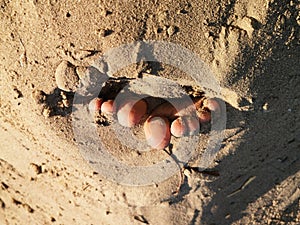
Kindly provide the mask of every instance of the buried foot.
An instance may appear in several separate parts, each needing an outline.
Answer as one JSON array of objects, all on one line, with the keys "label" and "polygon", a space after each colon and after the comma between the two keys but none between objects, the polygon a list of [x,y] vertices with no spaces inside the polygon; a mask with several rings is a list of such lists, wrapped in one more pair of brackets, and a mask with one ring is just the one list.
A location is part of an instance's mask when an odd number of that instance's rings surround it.
[{"label": "buried foot", "polygon": [[[123,101],[121,104],[113,100],[104,100],[101,98],[94,98],[89,104],[89,111],[93,113],[98,112],[108,115],[115,115],[120,125],[131,128],[143,122],[144,122],[143,126],[144,132],[148,145],[155,149],[163,149],[170,144],[171,135],[178,138],[181,137],[195,135],[200,132],[200,125],[202,125],[210,122],[212,118],[212,113],[217,117],[221,114],[221,109],[217,99],[212,98],[198,97],[193,98],[191,104],[178,99],[174,101],[178,107],[177,108],[171,103],[166,101],[162,103],[149,112],[148,104],[146,100],[133,97]],[[143,120],[144,117],[147,120]]]}]

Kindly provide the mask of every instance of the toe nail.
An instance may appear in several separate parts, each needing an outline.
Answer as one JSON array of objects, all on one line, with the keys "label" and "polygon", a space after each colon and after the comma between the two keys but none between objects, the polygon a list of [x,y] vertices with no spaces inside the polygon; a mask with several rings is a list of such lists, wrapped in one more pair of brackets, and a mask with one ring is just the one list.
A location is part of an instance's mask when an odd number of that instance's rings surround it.
[{"label": "toe nail", "polygon": [[88,106],[90,112],[94,113],[100,111],[103,100],[102,98],[93,98],[95,99],[91,100]]},{"label": "toe nail", "polygon": [[170,130],[170,124],[167,118],[165,117],[151,117],[145,122],[144,127],[145,136],[148,144],[153,148],[158,149],[163,149],[170,144],[170,140],[171,135]]},{"label": "toe nail", "polygon": [[118,122],[123,126],[128,127],[132,127],[139,123],[142,117],[146,114],[147,110],[147,103],[143,100],[135,101],[137,100],[133,100],[129,101],[120,106],[117,113]]},{"label": "toe nail", "polygon": [[112,100],[108,100],[104,102],[103,101],[101,108],[101,112],[105,113],[110,114],[114,113],[114,101]]},{"label": "toe nail", "polygon": [[181,137],[185,135],[187,131],[187,127],[185,122],[183,121],[182,117],[179,117],[173,121],[171,125],[171,134],[176,137]]}]

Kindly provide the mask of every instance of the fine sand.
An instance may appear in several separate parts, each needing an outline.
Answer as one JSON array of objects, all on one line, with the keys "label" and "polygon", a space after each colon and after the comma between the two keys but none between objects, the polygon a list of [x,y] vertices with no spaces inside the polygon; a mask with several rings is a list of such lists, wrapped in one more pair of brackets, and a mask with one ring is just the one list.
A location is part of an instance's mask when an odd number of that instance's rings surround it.
[{"label": "fine sand", "polygon": [[[184,225],[205,224],[300,224],[300,46],[300,9],[298,1],[266,0],[176,1],[52,1],[17,1],[1,0],[0,5],[0,99],[0,224],[121,224]],[[117,125],[114,119],[97,115],[98,125],[86,119],[86,123],[95,128],[87,131],[79,126],[74,130],[74,117],[80,110],[74,107],[76,96],[74,92],[80,78],[86,79],[85,69],[111,50],[125,44],[134,44],[129,59],[143,61],[125,67],[118,71],[113,71],[113,63],[103,65],[98,61],[99,69],[113,77],[102,92],[105,98],[114,98],[128,83],[132,84],[131,91],[159,98],[181,98],[183,93],[176,91],[175,82],[192,95],[210,95],[210,91],[193,80],[186,71],[193,67],[194,63],[184,70],[163,62],[151,62],[139,54],[143,46],[135,42],[151,40],[174,44],[191,52],[201,59],[213,74],[221,88],[218,97],[226,103],[226,126],[218,153],[201,172],[196,169],[207,147],[211,133],[205,130],[198,136],[170,139],[172,146],[164,151],[148,150],[139,126],[132,132]],[[164,170],[160,176],[167,176],[160,181],[155,181],[158,170],[154,169],[149,175],[138,170],[134,179],[117,167],[100,165],[102,158],[90,150],[84,155],[81,148],[97,146],[93,131],[116,159],[134,166],[148,165],[150,169],[161,160],[177,161],[167,153],[189,148],[193,143],[196,147],[196,152],[181,171]],[[86,105],[94,97],[91,90],[84,90],[87,96],[80,104]],[[140,138],[132,147],[124,145],[131,135]],[[174,49],[160,46],[157,54],[164,51],[174,57]],[[146,179],[152,179],[146,186],[130,185],[149,181]],[[186,55],[178,62],[188,62],[190,57]],[[122,183],[113,180],[121,174]],[[157,99],[151,103],[153,107],[158,103]],[[154,48],[146,51],[155,52]]]}]

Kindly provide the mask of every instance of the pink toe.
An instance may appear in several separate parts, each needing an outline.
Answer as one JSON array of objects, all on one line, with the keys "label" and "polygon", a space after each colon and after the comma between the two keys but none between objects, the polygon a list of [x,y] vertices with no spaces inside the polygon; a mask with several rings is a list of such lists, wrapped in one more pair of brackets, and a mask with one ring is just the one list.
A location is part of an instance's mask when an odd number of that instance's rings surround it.
[{"label": "pink toe", "polygon": [[91,100],[88,106],[89,110],[89,111],[94,113],[100,111],[103,100],[102,98],[95,98]]},{"label": "pink toe", "polygon": [[209,99],[205,99],[203,103],[203,106],[211,111],[217,113],[218,115],[221,111],[221,109],[220,105],[216,99],[210,98]]},{"label": "pink toe", "polygon": [[206,111],[202,111],[198,113],[198,115],[200,123],[206,123],[210,122],[211,118],[211,113]]},{"label": "pink toe", "polygon": [[179,117],[173,121],[171,125],[171,130],[170,130],[172,135],[176,137],[181,137],[185,135],[187,131],[187,127],[185,121],[181,118],[183,117]]},{"label": "pink toe", "polygon": [[144,127],[145,136],[148,144],[153,148],[158,149],[163,149],[167,146],[169,145],[171,136],[170,129],[170,125],[169,120],[165,117],[151,117],[145,122]]},{"label": "pink toe", "polygon": [[101,111],[104,113],[110,114],[114,113],[114,101],[112,100],[108,100],[104,102],[103,102],[101,107]]},{"label": "pink toe", "polygon": [[123,126],[128,127],[132,127],[139,123],[142,117],[146,114],[147,110],[147,103],[143,100],[137,100],[139,101],[133,100],[129,100],[129,101],[121,105],[118,110],[117,114],[118,122]]}]

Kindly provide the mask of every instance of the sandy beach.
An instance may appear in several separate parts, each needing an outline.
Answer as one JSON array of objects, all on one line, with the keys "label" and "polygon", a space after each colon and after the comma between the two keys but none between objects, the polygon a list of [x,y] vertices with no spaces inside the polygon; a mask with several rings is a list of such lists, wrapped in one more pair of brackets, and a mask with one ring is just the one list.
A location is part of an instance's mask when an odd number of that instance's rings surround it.
[{"label": "sandy beach", "polygon": [[[300,224],[300,84],[300,5],[295,1],[264,0],[178,1],[114,1],[110,0],[96,1],[16,1],[2,0],[0,4],[0,104],[0,224],[99,224],[103,225],[132,224],[170,225],[269,224]],[[183,103],[198,97],[219,99],[221,108],[216,115],[212,113],[211,124],[201,123],[198,133],[182,137],[169,136],[164,150],[156,150],[150,147],[145,138],[143,123],[164,100]],[[140,121],[131,128],[125,128],[118,123],[116,115],[91,114],[90,100],[99,96],[106,100],[128,99],[129,93],[144,99],[148,109],[141,115]],[[173,119],[168,122],[169,115],[164,119],[169,129]]]}]

